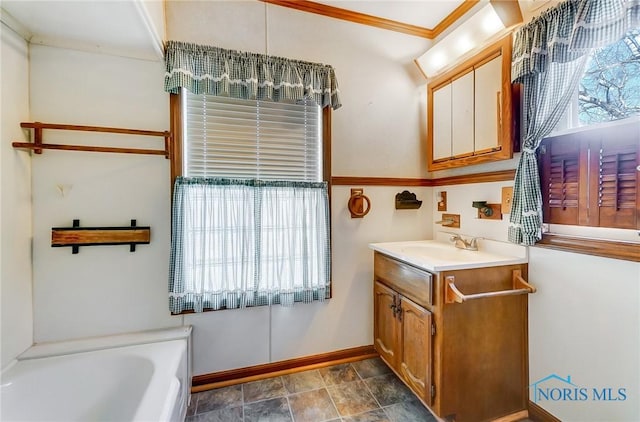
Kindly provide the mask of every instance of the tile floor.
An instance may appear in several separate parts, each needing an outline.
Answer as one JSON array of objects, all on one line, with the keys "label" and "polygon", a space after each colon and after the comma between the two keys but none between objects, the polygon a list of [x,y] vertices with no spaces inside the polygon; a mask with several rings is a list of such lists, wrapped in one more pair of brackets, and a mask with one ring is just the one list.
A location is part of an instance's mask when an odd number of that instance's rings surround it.
[{"label": "tile floor", "polygon": [[379,358],[375,358],[356,362],[344,364],[246,383],[193,394],[186,422],[351,422],[437,422],[433,416]]}]

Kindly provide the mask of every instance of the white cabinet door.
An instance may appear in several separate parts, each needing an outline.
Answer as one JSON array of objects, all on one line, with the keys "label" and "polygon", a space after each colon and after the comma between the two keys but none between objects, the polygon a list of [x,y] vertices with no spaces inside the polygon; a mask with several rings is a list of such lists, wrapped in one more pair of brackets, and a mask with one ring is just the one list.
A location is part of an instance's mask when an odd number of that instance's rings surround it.
[{"label": "white cabinet door", "polygon": [[433,161],[451,157],[452,121],[452,107],[451,84],[446,84],[445,86],[433,91],[433,103],[429,106],[433,107]]},{"label": "white cabinet door", "polygon": [[498,56],[490,61],[476,68],[475,73],[475,152],[496,148],[499,145],[501,109],[501,89],[502,57]]},{"label": "white cabinet door", "polygon": [[472,71],[459,78],[454,80],[451,85],[452,89],[452,101],[453,105],[452,112],[452,156],[467,155],[471,155],[474,150],[474,72]]}]

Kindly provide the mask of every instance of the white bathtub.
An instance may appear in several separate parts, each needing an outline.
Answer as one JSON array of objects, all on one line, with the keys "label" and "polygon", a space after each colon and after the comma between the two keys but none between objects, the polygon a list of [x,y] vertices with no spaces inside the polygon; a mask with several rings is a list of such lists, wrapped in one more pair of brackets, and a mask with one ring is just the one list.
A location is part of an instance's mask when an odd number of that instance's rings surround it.
[{"label": "white bathtub", "polygon": [[0,395],[1,418],[3,422],[22,421],[184,421],[190,390],[190,340],[191,326],[171,329],[54,343],[35,345],[18,357],[17,361],[2,372]]}]

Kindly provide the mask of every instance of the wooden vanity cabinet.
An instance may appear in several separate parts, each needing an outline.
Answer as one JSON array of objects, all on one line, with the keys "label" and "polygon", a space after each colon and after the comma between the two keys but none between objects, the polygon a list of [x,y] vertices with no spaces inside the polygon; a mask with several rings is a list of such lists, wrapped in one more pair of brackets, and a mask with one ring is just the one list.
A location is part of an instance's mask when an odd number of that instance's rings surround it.
[{"label": "wooden vanity cabinet", "polygon": [[526,277],[528,265],[522,264],[466,270],[447,271],[431,273],[375,251],[374,260],[374,345],[381,357],[418,397],[440,417],[450,421],[488,421],[512,415],[525,418],[528,401],[527,295],[509,295],[471,300],[460,303],[446,303],[447,283],[454,281],[456,287],[468,295],[513,289],[513,271]]},{"label": "wooden vanity cabinet", "polygon": [[[431,301],[431,274],[407,265],[398,265],[398,261],[376,253],[375,266],[377,275],[374,284],[374,345],[382,358],[426,404],[431,404],[432,377],[431,352],[432,314],[427,308]],[[406,279],[406,283],[395,283]]]},{"label": "wooden vanity cabinet", "polygon": [[514,149],[518,150],[519,138],[517,120],[519,105],[519,86],[512,86],[510,79],[512,39],[509,34],[451,70],[429,81],[427,92],[428,97],[427,132],[428,170],[433,171],[512,158]]}]

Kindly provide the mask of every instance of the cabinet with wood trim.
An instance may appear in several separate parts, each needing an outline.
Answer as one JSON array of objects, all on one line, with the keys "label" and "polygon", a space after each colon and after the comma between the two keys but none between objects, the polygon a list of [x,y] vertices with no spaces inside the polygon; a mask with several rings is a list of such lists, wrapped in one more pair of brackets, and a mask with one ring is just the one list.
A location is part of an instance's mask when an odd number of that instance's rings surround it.
[{"label": "cabinet with wood trim", "polygon": [[511,85],[510,78],[511,52],[511,35],[509,34],[451,70],[431,80],[428,85],[428,128],[427,133],[428,167],[429,171],[439,170],[512,158],[515,145],[519,143],[516,123],[519,105],[519,87]]},{"label": "cabinet with wood trim", "polygon": [[374,345],[381,357],[425,405],[429,406],[439,417],[455,422],[490,420],[508,416],[525,417],[528,401],[527,295],[522,293],[533,289],[526,283],[527,265],[521,264],[431,273],[376,251],[374,257]]}]

